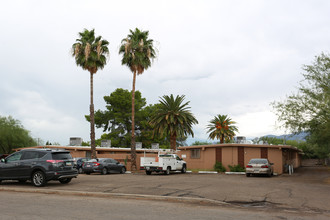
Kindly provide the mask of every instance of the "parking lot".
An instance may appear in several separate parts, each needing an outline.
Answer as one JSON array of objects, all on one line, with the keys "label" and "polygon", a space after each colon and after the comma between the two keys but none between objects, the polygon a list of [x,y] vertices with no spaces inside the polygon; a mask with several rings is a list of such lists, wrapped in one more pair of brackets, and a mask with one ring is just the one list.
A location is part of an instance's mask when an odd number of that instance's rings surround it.
[{"label": "parking lot", "polygon": [[329,195],[330,191],[330,169],[326,167],[304,167],[299,169],[292,175],[286,174],[269,178],[267,177],[247,177],[243,175],[207,174],[185,173],[187,174],[176,173],[169,175],[158,174],[146,175],[144,173],[126,174],[111,174],[107,175],[93,174],[89,175],[81,174],[69,184],[63,185],[56,181],[50,182],[45,187],[39,188],[33,187],[29,182],[25,183],[19,183],[16,181],[9,181],[1,183],[0,190],[5,191],[10,191],[56,193],[58,192],[79,194],[84,192],[97,195],[105,195],[117,197],[153,199],[166,198],[180,202],[180,198],[184,198],[186,202],[190,200],[193,202],[206,203],[204,204],[230,205],[248,208],[283,210],[308,214],[313,213],[325,214],[330,216],[330,199]]}]

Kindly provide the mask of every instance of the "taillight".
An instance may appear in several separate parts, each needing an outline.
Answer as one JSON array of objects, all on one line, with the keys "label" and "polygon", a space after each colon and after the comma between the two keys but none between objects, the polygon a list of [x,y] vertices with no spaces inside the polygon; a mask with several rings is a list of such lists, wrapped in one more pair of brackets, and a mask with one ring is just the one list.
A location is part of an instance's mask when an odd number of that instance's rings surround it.
[{"label": "taillight", "polygon": [[262,165],[261,168],[268,168],[268,165]]},{"label": "taillight", "polygon": [[99,166],[100,164],[101,163],[93,162],[95,164],[92,166]]},{"label": "taillight", "polygon": [[45,161],[53,164],[57,163],[64,162],[63,160],[47,160]]},{"label": "taillight", "polygon": [[252,168],[252,165],[247,165],[246,168]]}]

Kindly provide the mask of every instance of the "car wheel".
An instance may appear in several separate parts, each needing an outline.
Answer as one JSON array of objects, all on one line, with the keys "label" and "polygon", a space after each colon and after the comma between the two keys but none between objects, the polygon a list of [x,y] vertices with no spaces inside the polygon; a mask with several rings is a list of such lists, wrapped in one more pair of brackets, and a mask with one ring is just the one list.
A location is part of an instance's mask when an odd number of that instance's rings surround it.
[{"label": "car wheel", "polygon": [[83,173],[83,169],[81,168],[79,168],[78,171],[79,174],[82,174]]},{"label": "car wheel", "polygon": [[67,183],[71,182],[72,178],[66,178],[62,179],[59,179],[59,182],[63,184],[69,184]]},{"label": "car wheel", "polygon": [[107,168],[104,167],[101,172],[102,175],[106,175],[108,172]]},{"label": "car wheel", "polygon": [[181,171],[181,173],[186,173],[186,165],[184,165]]},{"label": "car wheel", "polygon": [[124,167],[122,167],[120,173],[123,174],[126,172],[126,168]]},{"label": "car wheel", "polygon": [[151,171],[146,171],[147,176],[148,175],[151,175]]},{"label": "car wheel", "polygon": [[250,173],[246,173],[246,177],[250,177]]},{"label": "car wheel", "polygon": [[270,173],[268,173],[267,176],[270,177],[273,175]]},{"label": "car wheel", "polygon": [[85,172],[85,174],[90,175],[90,172]]},{"label": "car wheel", "polygon": [[45,185],[47,181],[46,182],[46,177],[44,173],[45,172],[39,171],[37,171],[32,174],[32,178],[31,180],[33,185],[37,187],[41,187]]},{"label": "car wheel", "polygon": [[166,171],[165,172],[166,175],[169,175],[170,173],[170,167],[167,167]]}]

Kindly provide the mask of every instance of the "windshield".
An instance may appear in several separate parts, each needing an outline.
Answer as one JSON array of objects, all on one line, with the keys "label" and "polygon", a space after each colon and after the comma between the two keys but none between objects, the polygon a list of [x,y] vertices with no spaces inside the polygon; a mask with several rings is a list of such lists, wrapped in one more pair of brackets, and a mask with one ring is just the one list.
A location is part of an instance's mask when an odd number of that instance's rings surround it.
[{"label": "windshield", "polygon": [[249,164],[266,164],[267,162],[267,160],[265,159],[253,159],[251,160],[250,160]]},{"label": "windshield", "polygon": [[72,159],[72,157],[70,153],[68,152],[57,152],[59,153],[55,152],[57,153],[52,153],[52,158],[55,160],[65,160]]}]

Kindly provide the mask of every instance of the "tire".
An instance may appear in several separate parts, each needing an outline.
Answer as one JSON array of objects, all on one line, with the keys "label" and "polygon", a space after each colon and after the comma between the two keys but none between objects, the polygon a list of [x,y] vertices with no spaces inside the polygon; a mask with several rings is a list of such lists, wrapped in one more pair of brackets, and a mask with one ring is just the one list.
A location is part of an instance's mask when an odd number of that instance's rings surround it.
[{"label": "tire", "polygon": [[45,173],[41,171],[37,171],[33,173],[32,176],[31,181],[33,185],[37,187],[41,187],[45,185],[47,183],[45,174],[43,174]]},{"label": "tire", "polygon": [[250,177],[250,173],[246,173],[246,177]]},{"label": "tire", "polygon": [[169,175],[170,173],[171,168],[169,167],[168,166],[165,172],[166,175]]},{"label": "tire", "polygon": [[270,177],[272,176],[272,173],[268,173],[267,176]]},{"label": "tire", "polygon": [[102,175],[106,175],[108,172],[107,168],[104,167],[101,172]]},{"label": "tire", "polygon": [[72,178],[66,178],[62,179],[59,179],[59,182],[62,184],[69,184],[67,183],[71,182]]},{"label": "tire", "polygon": [[122,167],[120,173],[123,174],[126,172],[126,168],[124,167]]},{"label": "tire", "polygon": [[147,176],[148,175],[151,175],[151,171],[146,171]]},{"label": "tire", "polygon": [[78,169],[78,173],[81,174],[83,173],[83,169],[81,167]]},{"label": "tire", "polygon": [[86,172],[85,174],[90,175],[90,172]]},{"label": "tire", "polygon": [[183,165],[183,167],[181,171],[181,173],[186,173],[186,165]]}]

